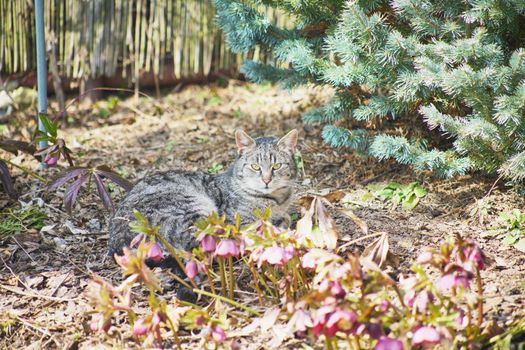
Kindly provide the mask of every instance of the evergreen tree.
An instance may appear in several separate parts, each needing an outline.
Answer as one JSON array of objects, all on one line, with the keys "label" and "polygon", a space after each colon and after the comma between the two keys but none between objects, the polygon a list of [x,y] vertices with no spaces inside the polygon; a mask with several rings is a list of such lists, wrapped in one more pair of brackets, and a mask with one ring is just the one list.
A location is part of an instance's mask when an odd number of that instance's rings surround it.
[{"label": "evergreen tree", "polygon": [[[224,31],[230,48],[236,52],[246,52],[258,46],[274,55],[278,64],[267,65],[251,61],[243,63],[242,72],[253,82],[272,81],[289,88],[304,84],[331,85],[336,93],[328,104],[305,113],[304,122],[323,124],[322,136],[327,143],[339,147],[348,147],[381,159],[392,158],[421,170],[428,169],[446,177],[474,170],[497,172],[510,180],[523,180],[525,176],[525,37],[525,0],[357,0],[351,1],[329,0],[215,0],[218,22]],[[438,129],[444,137],[451,138],[449,149],[439,149],[420,137],[405,137],[408,133],[381,132],[381,127],[394,121],[408,123],[416,121],[431,129]],[[274,7],[289,14],[293,28],[275,27],[264,14],[263,6]]]}]

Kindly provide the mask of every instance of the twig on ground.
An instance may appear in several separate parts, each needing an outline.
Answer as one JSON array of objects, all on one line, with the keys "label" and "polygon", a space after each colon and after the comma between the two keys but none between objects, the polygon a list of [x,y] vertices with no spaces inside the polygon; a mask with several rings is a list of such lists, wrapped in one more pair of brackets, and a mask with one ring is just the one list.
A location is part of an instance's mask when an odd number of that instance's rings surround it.
[{"label": "twig on ground", "polygon": [[15,318],[22,323],[28,327],[37,331],[49,337],[53,336],[46,330],[39,327],[16,315],[15,314]]},{"label": "twig on ground", "polygon": [[383,235],[386,232],[378,232],[376,233],[370,234],[356,239],[348,242],[340,246],[336,251],[337,252],[341,251],[342,249],[359,242],[367,239]]},{"label": "twig on ground", "polygon": [[35,262],[35,261],[31,256],[18,241],[15,237],[15,236],[10,237],[15,241],[15,242],[23,251],[30,259],[34,264]]},{"label": "twig on ground", "polygon": [[[0,288],[11,292],[16,294],[34,298],[41,299],[56,301],[61,302],[76,301],[79,299],[77,298],[66,298],[54,297],[45,295],[26,292],[18,289],[14,287],[10,287],[2,284],[0,284]],[[28,288],[28,289],[32,291],[32,290]]]}]

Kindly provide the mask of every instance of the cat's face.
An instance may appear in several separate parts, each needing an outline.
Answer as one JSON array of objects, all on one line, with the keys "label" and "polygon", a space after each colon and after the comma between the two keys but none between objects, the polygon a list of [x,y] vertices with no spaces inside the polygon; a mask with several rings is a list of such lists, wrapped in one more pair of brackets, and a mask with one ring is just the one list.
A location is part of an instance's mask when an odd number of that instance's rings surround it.
[{"label": "cat's face", "polygon": [[285,136],[279,140],[273,138],[265,137],[253,139],[241,130],[236,132],[236,141],[239,152],[239,157],[235,166],[235,176],[242,182],[243,189],[249,192],[254,192],[268,194],[287,188],[292,187],[297,175],[297,171],[293,156],[297,142],[298,131],[294,129]]}]

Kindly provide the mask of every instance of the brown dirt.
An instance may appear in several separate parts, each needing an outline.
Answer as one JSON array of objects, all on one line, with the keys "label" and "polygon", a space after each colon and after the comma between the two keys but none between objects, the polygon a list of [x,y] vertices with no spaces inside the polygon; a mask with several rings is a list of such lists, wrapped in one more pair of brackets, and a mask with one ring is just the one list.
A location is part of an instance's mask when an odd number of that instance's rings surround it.
[{"label": "brown dirt", "polygon": [[[233,131],[240,127],[254,135],[282,135],[293,127],[301,129],[300,149],[305,163],[305,174],[302,180],[302,193],[344,190],[352,199],[352,210],[369,225],[370,232],[388,231],[392,254],[401,262],[388,270],[394,275],[408,271],[411,262],[425,246],[434,247],[451,235],[456,234],[476,239],[493,262],[483,273],[487,313],[501,325],[515,317],[525,308],[525,254],[503,245],[498,239],[480,237],[495,222],[498,212],[524,206],[524,199],[498,186],[488,194],[494,180],[477,175],[447,180],[438,179],[426,173],[416,173],[408,168],[392,162],[380,162],[327,147],[319,137],[319,128],[303,127],[299,113],[327,99],[328,92],[312,89],[299,89],[293,92],[285,92],[272,87],[259,87],[231,81],[227,88],[190,86],[177,93],[168,93],[159,101],[126,99],[121,102],[108,118],[97,115],[98,108],[86,104],[76,105],[69,113],[81,120],[62,133],[75,153],[79,164],[97,165],[106,164],[134,180],[152,171],[179,168],[188,170],[207,169],[217,163],[226,167],[235,155]],[[86,311],[90,309],[83,293],[92,272],[114,281],[119,280],[119,271],[113,261],[105,255],[107,239],[107,213],[94,195],[84,191],[71,217],[64,212],[62,201],[63,189],[47,194],[39,182],[14,170],[22,204],[29,203],[41,207],[49,217],[43,231],[27,230],[14,236],[0,238],[0,336],[0,348],[88,348],[103,341],[114,346],[131,346],[129,340],[115,332],[111,340],[88,332]],[[389,181],[404,183],[419,181],[430,192],[415,210],[392,209],[387,202],[362,200],[368,184]],[[360,237],[363,232],[348,218],[337,213],[336,219],[342,243]],[[471,211],[483,197],[488,211],[484,217],[470,216]],[[35,170],[37,162],[18,156],[13,162]],[[0,192],[0,208],[15,208],[21,204],[6,199]],[[3,132],[28,135],[27,128],[9,127]],[[57,169],[39,170],[40,175],[49,178],[57,173]],[[361,251],[371,240],[351,246],[349,250]],[[243,340],[243,344],[264,344],[263,336],[258,340]]]}]

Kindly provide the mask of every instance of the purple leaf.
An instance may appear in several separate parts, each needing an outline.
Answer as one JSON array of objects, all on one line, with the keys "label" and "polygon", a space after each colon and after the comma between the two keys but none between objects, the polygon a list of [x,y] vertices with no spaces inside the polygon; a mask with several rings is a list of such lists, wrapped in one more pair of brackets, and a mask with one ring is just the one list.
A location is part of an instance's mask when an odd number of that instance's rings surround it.
[{"label": "purple leaf", "polygon": [[6,140],[0,140],[0,147],[8,152],[12,153],[16,155],[18,154],[18,151],[33,155],[36,151],[36,147],[33,145],[27,142],[23,141],[13,140],[8,139]]},{"label": "purple leaf", "polygon": [[99,196],[102,200],[103,203],[106,208],[111,211],[114,211],[114,206],[110,196],[105,185],[99,175],[95,172],[93,173],[94,181],[98,190]]},{"label": "purple leaf", "polygon": [[66,170],[58,175],[49,186],[48,189],[49,191],[53,191],[60,187],[70,180],[81,175],[86,175],[89,171],[89,169],[84,167],[71,167]]},{"label": "purple leaf", "polygon": [[5,191],[11,198],[15,198],[15,192],[13,186],[12,180],[10,175],[9,170],[5,162],[1,160],[0,161],[0,181],[2,184]]},{"label": "purple leaf", "polygon": [[124,189],[124,190],[129,191],[132,189],[133,185],[132,183],[125,179],[115,172],[108,167],[103,165],[98,167],[94,170],[95,173],[100,175],[105,178],[109,178],[108,179]]},{"label": "purple leaf", "polygon": [[64,196],[64,202],[67,213],[71,213],[71,210],[76,200],[76,198],[81,187],[84,182],[88,179],[89,175],[88,173],[83,173],[80,177],[71,184],[67,189]]}]

